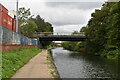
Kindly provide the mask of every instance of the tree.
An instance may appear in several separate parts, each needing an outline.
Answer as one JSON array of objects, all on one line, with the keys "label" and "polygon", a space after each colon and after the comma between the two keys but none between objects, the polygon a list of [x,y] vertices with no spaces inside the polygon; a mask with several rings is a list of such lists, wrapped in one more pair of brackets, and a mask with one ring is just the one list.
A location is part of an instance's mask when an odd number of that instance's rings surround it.
[{"label": "tree", "polygon": [[25,9],[24,7],[20,8],[19,7],[18,14],[19,26],[21,26],[25,24],[27,20],[27,18],[28,20],[31,14],[30,9],[29,7],[29,9]]},{"label": "tree", "polygon": [[87,43],[86,47],[88,51],[89,52],[93,54],[97,53],[97,52],[101,51],[105,48],[105,44],[107,41],[107,36],[106,38],[107,32],[108,23],[109,19],[108,21],[109,17],[108,19],[109,15],[109,8],[105,6],[103,6],[101,10],[95,10],[95,13],[92,13],[91,17],[92,15],[92,17],[88,23],[85,33],[86,33],[87,37],[89,37],[88,41],[87,39]]},{"label": "tree", "polygon": [[52,24],[48,23],[50,22],[45,22],[43,18],[40,17],[40,15],[37,15],[36,18],[33,18],[34,22],[37,24],[37,28],[39,28],[35,31],[38,32],[53,32],[53,29]]},{"label": "tree", "polygon": [[[45,22],[43,18],[40,17],[40,15],[37,15],[35,19],[34,17],[33,20],[37,25],[36,33],[37,32],[53,32],[53,29],[52,24],[48,23],[50,22]],[[39,43],[41,43],[43,48],[44,48],[52,43],[50,42],[52,41],[42,41]]]},{"label": "tree", "polygon": [[37,25],[37,29],[36,32],[45,32],[45,25],[46,27],[44,19],[39,16],[41,15],[37,15],[35,19],[34,17],[33,20]]},{"label": "tree", "polygon": [[86,28],[87,27],[83,26],[80,31],[81,32],[85,32]]},{"label": "tree", "polygon": [[110,20],[109,24],[110,22],[109,26],[108,30],[109,28],[109,30],[107,34],[108,40],[106,45],[106,49],[110,50],[111,48],[111,50],[114,49],[120,49],[120,37],[119,39],[120,33],[120,18],[119,20],[120,14],[120,2],[118,3],[114,3],[113,7],[110,9],[110,13],[111,17],[109,17],[109,22]]},{"label": "tree", "polygon": [[31,37],[31,33],[32,34],[36,31],[37,27],[37,26],[33,20],[31,19],[30,19],[25,22],[27,23],[22,26],[22,34],[28,37]]},{"label": "tree", "polygon": [[53,32],[53,29],[52,24],[48,23],[50,22],[45,22],[46,28],[46,30],[44,31],[49,32]]}]

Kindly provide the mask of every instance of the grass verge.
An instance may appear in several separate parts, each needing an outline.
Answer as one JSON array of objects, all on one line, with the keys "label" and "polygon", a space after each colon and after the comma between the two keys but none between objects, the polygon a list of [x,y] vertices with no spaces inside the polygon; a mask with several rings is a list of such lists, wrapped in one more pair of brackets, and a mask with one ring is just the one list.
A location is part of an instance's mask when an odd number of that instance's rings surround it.
[{"label": "grass verge", "polygon": [[41,50],[37,48],[32,48],[28,49],[22,49],[16,50],[6,51],[2,52],[2,78],[9,78],[13,76],[13,73],[14,75],[16,71],[24,65],[34,56],[41,52]]},{"label": "grass verge", "polygon": [[[57,79],[60,78],[60,76],[54,63],[53,56],[52,58],[52,53],[49,51],[48,50],[47,61],[49,65],[48,68],[49,66],[50,72],[51,74],[54,79],[52,80],[56,80],[57,77]],[[61,79],[59,79],[59,80],[60,80]]]}]

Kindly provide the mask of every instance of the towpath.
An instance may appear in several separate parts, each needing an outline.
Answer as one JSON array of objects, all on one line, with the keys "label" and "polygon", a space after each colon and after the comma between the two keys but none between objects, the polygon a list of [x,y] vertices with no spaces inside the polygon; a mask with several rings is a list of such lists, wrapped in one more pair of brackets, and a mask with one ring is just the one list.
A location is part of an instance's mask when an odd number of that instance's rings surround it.
[{"label": "towpath", "polygon": [[31,59],[28,63],[18,70],[12,78],[51,78],[52,77],[49,71],[47,63],[47,58],[46,60],[47,54],[47,50],[41,50],[43,51]]}]

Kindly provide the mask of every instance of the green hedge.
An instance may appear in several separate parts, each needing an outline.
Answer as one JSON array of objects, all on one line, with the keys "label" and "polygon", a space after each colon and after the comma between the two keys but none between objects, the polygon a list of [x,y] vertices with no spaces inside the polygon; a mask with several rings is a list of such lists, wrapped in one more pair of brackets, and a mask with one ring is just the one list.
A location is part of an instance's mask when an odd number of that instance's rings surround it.
[{"label": "green hedge", "polygon": [[2,78],[9,78],[13,76],[13,73],[14,75],[16,71],[24,65],[34,56],[41,52],[41,50],[37,48],[32,48],[28,49],[22,49],[16,50],[6,51],[2,52]]}]

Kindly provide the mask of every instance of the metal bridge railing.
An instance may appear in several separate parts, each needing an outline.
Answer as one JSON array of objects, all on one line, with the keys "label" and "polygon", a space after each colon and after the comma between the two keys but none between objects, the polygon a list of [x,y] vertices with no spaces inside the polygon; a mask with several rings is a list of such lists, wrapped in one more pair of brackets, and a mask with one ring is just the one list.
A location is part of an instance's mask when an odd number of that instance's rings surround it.
[{"label": "metal bridge railing", "polygon": [[38,36],[43,36],[56,35],[76,35],[85,36],[84,33],[85,32],[76,33],[64,32],[37,32],[33,34],[33,36],[37,35]]}]

